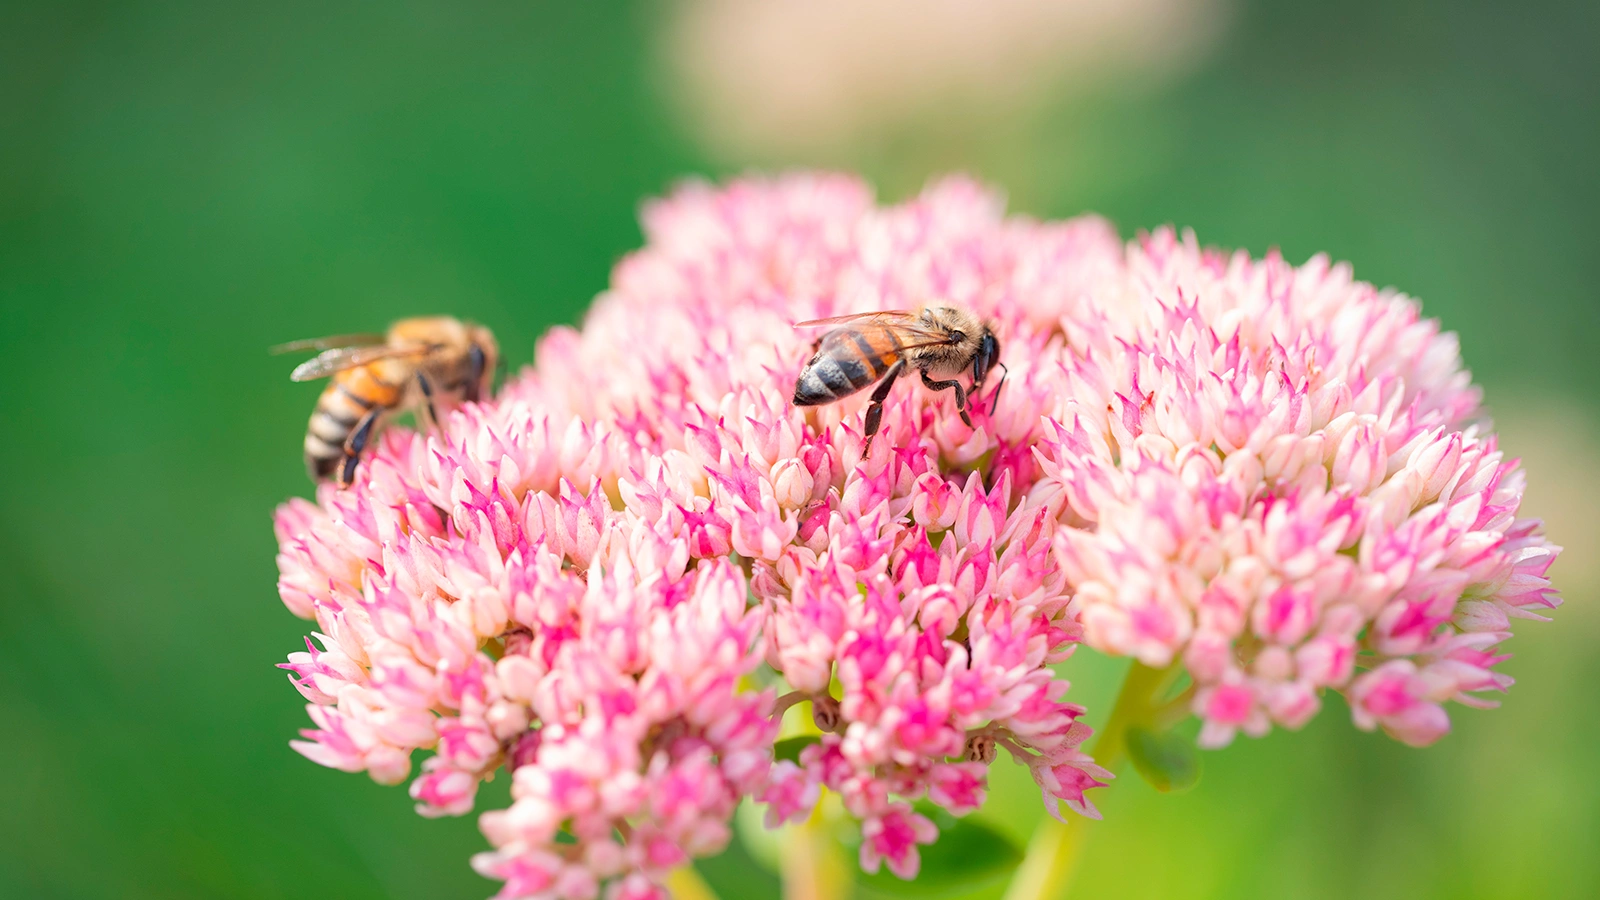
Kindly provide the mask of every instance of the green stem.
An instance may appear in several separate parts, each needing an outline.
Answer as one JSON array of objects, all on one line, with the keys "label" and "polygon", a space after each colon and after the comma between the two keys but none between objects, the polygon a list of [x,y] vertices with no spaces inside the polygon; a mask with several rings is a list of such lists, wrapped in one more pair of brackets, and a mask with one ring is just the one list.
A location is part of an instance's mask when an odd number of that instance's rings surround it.
[{"label": "green stem", "polygon": [[787,828],[780,856],[780,873],[783,900],[840,900],[848,895],[851,882],[850,869],[826,819],[825,803],[820,803],[806,822]]},{"label": "green stem", "polygon": [[[1069,813],[1065,823],[1051,817],[1045,819],[1031,838],[1026,855],[1004,896],[1004,900],[1059,900],[1066,897],[1087,835],[1086,830],[1091,820],[1083,816]],[[1180,669],[1178,664],[1159,670],[1135,662],[1126,676],[1108,721],[1095,740],[1091,752],[1097,765],[1114,772],[1126,757],[1125,735],[1130,726],[1141,723],[1161,706],[1160,700],[1171,687]]]},{"label": "green stem", "polygon": [[676,900],[718,900],[716,894],[693,867],[686,864],[673,871],[668,877],[667,886]]}]

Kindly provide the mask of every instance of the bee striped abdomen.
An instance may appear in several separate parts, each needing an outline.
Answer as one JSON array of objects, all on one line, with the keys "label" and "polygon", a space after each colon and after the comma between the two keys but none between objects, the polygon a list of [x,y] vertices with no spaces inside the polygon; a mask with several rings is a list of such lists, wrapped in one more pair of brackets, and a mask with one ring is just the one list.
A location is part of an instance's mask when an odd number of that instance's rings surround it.
[{"label": "bee striped abdomen", "polygon": [[797,382],[792,402],[798,406],[820,405],[838,400],[858,392],[879,380],[898,358],[901,345],[891,329],[880,326],[869,326],[865,328],[841,328],[825,334],[819,343],[817,352],[802,372]]},{"label": "bee striped abdomen", "polygon": [[309,422],[303,446],[307,470],[315,478],[331,477],[338,469],[346,456],[345,444],[361,419],[373,408],[390,408],[399,400],[399,389],[375,375],[365,366],[336,373],[320,396]]}]

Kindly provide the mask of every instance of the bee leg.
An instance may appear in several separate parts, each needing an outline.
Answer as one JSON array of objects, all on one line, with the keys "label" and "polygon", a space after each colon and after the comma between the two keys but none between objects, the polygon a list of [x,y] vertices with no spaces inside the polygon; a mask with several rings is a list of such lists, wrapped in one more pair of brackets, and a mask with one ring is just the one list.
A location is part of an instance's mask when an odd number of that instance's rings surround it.
[{"label": "bee leg", "polygon": [[989,415],[993,415],[994,411],[997,407],[1000,391],[1004,384],[1009,373],[1008,368],[1002,363],[997,364],[1002,370],[1002,374],[999,381],[991,395]]},{"label": "bee leg", "polygon": [[374,409],[367,412],[359,421],[346,440],[343,447],[344,456],[338,473],[338,482],[341,487],[348,486],[352,481],[361,456],[371,436],[372,430],[380,414],[380,409]]},{"label": "bee leg", "polygon": [[470,349],[469,354],[470,365],[468,378],[464,386],[464,399],[468,402],[478,402],[486,365],[486,360],[483,350],[477,344],[473,344]]},{"label": "bee leg", "polygon": [[967,396],[965,388],[957,380],[933,381],[926,371],[921,371],[921,380],[927,388],[935,392],[952,389],[955,391],[957,408],[962,420],[970,429],[974,426],[967,409]]},{"label": "bee leg", "polygon": [[432,429],[438,425],[439,419],[431,383],[425,375],[417,374],[417,382],[425,400],[428,422],[424,424],[425,429]]},{"label": "bee leg", "polygon": [[903,361],[897,361],[887,372],[882,380],[870,396],[870,404],[867,410],[864,429],[866,441],[863,452],[863,456],[870,450],[871,442],[880,427],[883,404],[894,383],[905,367]]}]

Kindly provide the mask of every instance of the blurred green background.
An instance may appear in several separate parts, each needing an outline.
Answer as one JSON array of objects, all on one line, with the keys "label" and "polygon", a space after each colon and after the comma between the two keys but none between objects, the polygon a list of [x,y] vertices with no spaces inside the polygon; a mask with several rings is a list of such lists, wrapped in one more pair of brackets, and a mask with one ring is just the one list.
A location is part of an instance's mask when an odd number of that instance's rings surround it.
[{"label": "blurred green background", "polygon": [[[308,493],[298,443],[317,388],[293,385],[265,346],[292,338],[377,328],[398,316],[442,311],[491,324],[515,367],[547,326],[576,321],[618,257],[639,244],[635,207],[682,175],[821,163],[858,167],[897,198],[940,169],[968,168],[1009,188],[1014,209],[1049,217],[1099,210],[1126,232],[1170,221],[1196,228],[1203,242],[1352,259],[1361,278],[1403,287],[1457,332],[1512,452],[1529,459],[1532,508],[1569,550],[1555,570],[1569,601],[1554,624],[1523,623],[1506,668],[1520,680],[1499,712],[1456,711],[1456,733],[1426,752],[1354,730],[1337,699],[1310,727],[1208,754],[1199,788],[1161,797],[1129,775],[1104,794],[1079,896],[1240,897],[1600,897],[1600,720],[1595,503],[1600,501],[1595,243],[1600,236],[1600,4],[1364,2],[1204,4],[1218,33],[1180,72],[1042,85],[1030,103],[974,124],[927,111],[815,151],[774,144],[742,155],[706,136],[665,49],[682,10],[670,3],[12,3],[0,6],[0,452],[6,483],[0,504],[0,895],[21,898],[475,898],[492,891],[466,864],[482,843],[472,818],[429,822],[413,814],[405,792],[309,764],[285,745],[306,720],[300,700],[274,667],[307,629],[276,600],[270,510],[287,495]],[[1042,809],[1022,770],[1000,764],[987,820],[1022,839]],[[701,868],[725,898],[776,896],[776,882],[737,848]],[[1077,700],[1108,713],[1119,666],[1084,653],[1067,664]]]}]

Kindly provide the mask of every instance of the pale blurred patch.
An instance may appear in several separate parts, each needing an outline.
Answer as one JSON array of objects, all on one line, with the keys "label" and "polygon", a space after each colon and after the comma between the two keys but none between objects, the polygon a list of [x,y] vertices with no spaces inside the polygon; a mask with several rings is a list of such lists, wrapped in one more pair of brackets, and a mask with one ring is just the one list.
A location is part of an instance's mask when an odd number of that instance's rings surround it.
[{"label": "pale blurred patch", "polygon": [[1587,615],[1588,599],[1600,585],[1600,453],[1600,423],[1595,423],[1590,406],[1561,397],[1547,396],[1537,400],[1513,397],[1497,399],[1491,394],[1491,410],[1502,448],[1509,457],[1520,457],[1527,476],[1527,488],[1521,509],[1522,515],[1543,518],[1549,539],[1565,548],[1552,567],[1551,578],[1570,602],[1556,616],[1575,613]]},{"label": "pale blurred patch", "polygon": [[1044,103],[1056,103],[1115,84],[1120,89],[1158,84],[1190,68],[1224,31],[1226,0],[735,0],[685,0],[675,6],[663,34],[665,56],[678,98],[710,152],[729,161],[860,164],[862,156],[882,156],[885,144],[901,144],[889,155],[927,156],[927,143],[981,143],[985,131],[1000,131],[1004,143]]}]

